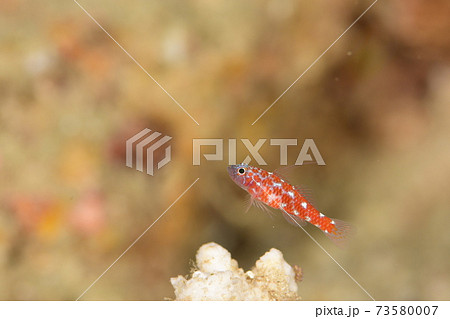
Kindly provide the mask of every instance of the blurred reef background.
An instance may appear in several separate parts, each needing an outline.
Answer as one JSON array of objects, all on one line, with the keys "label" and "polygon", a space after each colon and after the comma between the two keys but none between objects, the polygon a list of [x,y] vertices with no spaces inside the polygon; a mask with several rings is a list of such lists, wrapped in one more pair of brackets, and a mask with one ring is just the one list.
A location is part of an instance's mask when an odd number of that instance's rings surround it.
[{"label": "blurred reef background", "polygon": [[[74,300],[199,176],[199,180],[187,194],[82,298],[88,300],[161,300],[175,297],[169,278],[189,274],[193,256],[200,245],[213,241],[227,249],[243,269],[250,269],[256,260],[271,248],[278,248],[290,264],[302,267],[304,278],[297,293],[305,300],[367,300],[367,296],[300,230],[290,225],[276,212],[273,218],[255,208],[245,214],[245,193],[230,180],[226,171],[227,161],[204,161],[198,166],[192,166],[192,138],[238,138],[238,162],[248,155],[239,138],[249,138],[254,144],[260,138],[298,138],[299,146],[289,148],[288,164],[294,163],[304,139],[313,138],[327,166],[307,165],[294,169],[291,181],[313,189],[316,207],[332,217],[348,221],[357,227],[359,233],[348,250],[339,250],[312,226],[307,229],[376,299],[450,300],[450,36],[450,3],[446,0],[381,0],[336,43],[253,127],[251,123],[368,7],[372,1],[344,0],[295,1],[291,0],[241,1],[79,1],[99,22],[200,123],[199,127],[72,1],[47,1],[1,0],[0,13],[0,300]],[[172,161],[152,177],[125,166],[125,140],[146,127],[172,137]],[[261,151],[270,171],[279,167],[279,149],[266,143]]]}]

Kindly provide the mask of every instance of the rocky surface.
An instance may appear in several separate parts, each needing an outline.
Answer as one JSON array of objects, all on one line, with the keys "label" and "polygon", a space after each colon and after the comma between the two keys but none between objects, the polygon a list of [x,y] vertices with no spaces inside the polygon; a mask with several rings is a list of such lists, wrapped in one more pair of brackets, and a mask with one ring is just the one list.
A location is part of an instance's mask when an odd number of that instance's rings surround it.
[{"label": "rocky surface", "polygon": [[196,267],[189,278],[180,276],[170,279],[175,291],[176,300],[299,300],[300,298],[297,294],[296,274],[293,268],[285,261],[281,252],[274,248],[264,254],[256,263],[252,270],[246,272],[238,266],[237,261],[231,258],[231,254],[223,247],[215,243],[209,243],[201,246],[196,255]]}]

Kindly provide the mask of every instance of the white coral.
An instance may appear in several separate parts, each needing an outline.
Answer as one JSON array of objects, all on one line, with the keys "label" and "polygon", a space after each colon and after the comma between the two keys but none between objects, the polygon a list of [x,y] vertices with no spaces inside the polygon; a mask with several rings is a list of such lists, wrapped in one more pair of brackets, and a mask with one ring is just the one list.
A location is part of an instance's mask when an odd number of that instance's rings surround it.
[{"label": "white coral", "polygon": [[283,258],[282,253],[278,250],[273,248],[258,260],[254,268],[246,273],[240,268],[238,268],[238,263],[232,258],[230,253],[226,249],[215,243],[209,243],[202,246],[198,251],[196,257],[197,270],[193,272],[191,278],[187,279],[182,276],[171,278],[171,282],[175,290],[176,300],[296,300],[300,299],[297,294],[297,284],[295,281],[295,274],[292,268]]}]

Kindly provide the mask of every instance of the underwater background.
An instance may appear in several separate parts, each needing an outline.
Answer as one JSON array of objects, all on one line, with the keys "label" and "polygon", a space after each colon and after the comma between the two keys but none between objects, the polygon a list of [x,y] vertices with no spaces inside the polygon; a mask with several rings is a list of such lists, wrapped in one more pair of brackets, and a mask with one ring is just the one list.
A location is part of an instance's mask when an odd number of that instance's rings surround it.
[{"label": "underwater background", "polygon": [[[294,164],[304,139],[313,139],[327,165],[305,165],[290,169],[290,181],[313,190],[315,207],[331,217],[344,220],[357,227],[357,234],[347,249],[339,249],[312,225],[306,228],[376,300],[450,300],[450,107],[450,4],[444,0],[378,1],[265,115],[251,125],[372,2],[351,0],[287,1],[107,1],[103,0],[78,2],[199,122],[199,126],[100,29],[74,1],[46,1],[2,0],[0,10],[0,300],[74,300],[156,219],[199,177],[199,181],[83,296],[84,300],[162,300],[175,297],[169,278],[190,273],[197,248],[211,240],[226,248],[246,271],[270,248],[279,248],[288,264],[302,267],[303,277],[298,293],[305,300],[368,300],[367,295],[300,229],[288,224],[277,210],[272,217],[253,206],[246,214],[246,194],[227,175],[229,139],[236,139],[238,163],[249,154],[240,139],[268,139],[260,150],[270,172],[280,167],[279,147],[270,145],[269,139],[282,138],[298,139],[299,144],[288,148],[288,165]],[[146,127],[171,137],[171,161],[151,176],[125,166],[125,141]],[[202,156],[200,165],[192,165],[193,138],[224,138],[224,161],[208,161]],[[204,147],[205,154],[215,149]]]}]

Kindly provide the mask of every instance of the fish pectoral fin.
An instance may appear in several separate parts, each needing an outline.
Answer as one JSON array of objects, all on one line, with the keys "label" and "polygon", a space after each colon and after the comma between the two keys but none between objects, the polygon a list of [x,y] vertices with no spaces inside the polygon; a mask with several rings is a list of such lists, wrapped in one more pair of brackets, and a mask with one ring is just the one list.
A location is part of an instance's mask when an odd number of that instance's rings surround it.
[{"label": "fish pectoral fin", "polygon": [[283,212],[283,217],[291,224],[298,227],[300,226],[302,227],[307,225],[306,221],[298,217],[288,213],[284,211]]},{"label": "fish pectoral fin", "polygon": [[258,199],[254,198],[253,201],[254,205],[260,209],[266,212],[272,219],[273,215],[273,212],[271,211],[269,206],[263,202]]},{"label": "fish pectoral fin", "polygon": [[255,197],[255,196],[250,195],[248,201],[248,206],[246,210],[246,212],[249,210],[252,205],[266,212],[271,217],[273,217],[273,213],[270,209],[268,205],[263,202]]},{"label": "fish pectoral fin", "polygon": [[253,205],[253,196],[252,196],[249,194],[246,200],[246,206],[245,213],[247,213],[252,205]]}]

